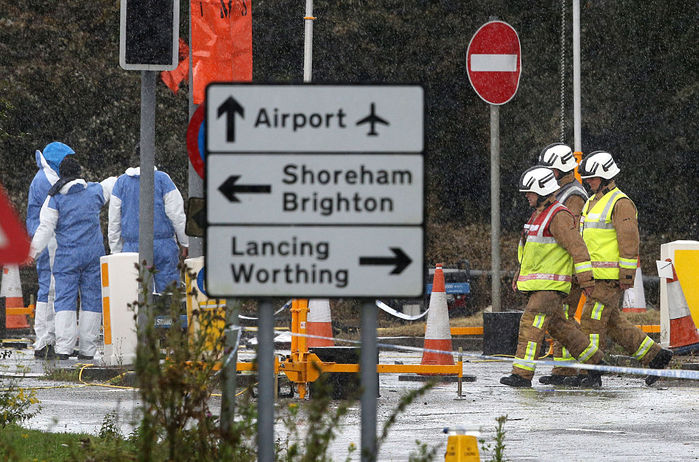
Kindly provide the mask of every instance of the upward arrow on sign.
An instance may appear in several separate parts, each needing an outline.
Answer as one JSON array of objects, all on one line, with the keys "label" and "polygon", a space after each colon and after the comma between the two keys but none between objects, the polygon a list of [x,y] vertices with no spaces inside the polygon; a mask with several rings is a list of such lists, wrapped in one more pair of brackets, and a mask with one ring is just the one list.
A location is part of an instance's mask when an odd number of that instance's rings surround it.
[{"label": "upward arrow on sign", "polygon": [[235,142],[235,114],[239,114],[244,119],[244,108],[233,97],[229,97],[219,107],[217,113],[219,118],[222,114],[226,114],[226,142]]},{"label": "upward arrow on sign", "polygon": [[18,219],[2,185],[0,185],[0,264],[16,264],[25,262],[29,256],[30,242],[25,229]]}]

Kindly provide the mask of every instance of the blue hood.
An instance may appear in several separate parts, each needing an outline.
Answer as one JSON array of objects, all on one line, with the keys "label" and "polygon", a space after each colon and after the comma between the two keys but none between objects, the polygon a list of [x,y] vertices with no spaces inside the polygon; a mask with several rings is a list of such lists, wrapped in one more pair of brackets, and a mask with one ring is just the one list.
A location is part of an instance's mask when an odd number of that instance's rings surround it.
[{"label": "blue hood", "polygon": [[59,142],[51,142],[44,148],[43,153],[44,158],[51,168],[60,176],[59,165],[66,156],[75,153],[70,147],[63,143]]}]

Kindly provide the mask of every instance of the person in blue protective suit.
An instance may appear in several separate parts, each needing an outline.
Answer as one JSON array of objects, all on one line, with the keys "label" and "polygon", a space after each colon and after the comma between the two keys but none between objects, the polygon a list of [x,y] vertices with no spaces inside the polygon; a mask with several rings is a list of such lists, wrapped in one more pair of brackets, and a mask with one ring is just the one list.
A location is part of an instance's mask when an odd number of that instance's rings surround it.
[{"label": "person in blue protective suit", "polygon": [[[36,302],[34,326],[36,337],[34,348],[35,358],[50,359],[55,356],[54,348],[55,340],[54,307],[54,286],[51,271],[56,249],[56,239],[52,235],[46,249],[36,257],[36,266],[39,287]],[[34,153],[38,170],[31,183],[28,195],[26,219],[26,226],[29,236],[33,237],[39,225],[40,217],[40,211],[48,195],[49,190],[59,179],[59,165],[67,155],[74,155],[74,150],[62,142],[51,142],[44,148],[43,153],[38,150]]]},{"label": "person in blue protective suit", "polygon": [[[156,292],[162,293],[169,283],[180,281],[178,268],[179,256],[186,257],[188,252],[188,237],[185,233],[185,216],[182,196],[169,175],[156,169],[154,173],[153,263],[157,271],[154,275]],[[139,252],[139,219],[140,167],[132,167],[119,177],[115,183],[109,208],[108,239],[111,253]],[[132,163],[138,158],[133,156]]]},{"label": "person in blue protective suit", "polygon": [[[112,177],[100,183],[87,182],[80,177],[81,167],[77,161],[69,157],[61,162],[59,169],[61,176],[49,191],[48,197],[41,209],[39,225],[32,240],[30,257],[35,258],[45,249],[51,236],[55,233],[57,245],[53,269],[55,284],[55,322],[56,338],[55,351],[58,359],[67,359],[73,353],[79,335],[79,350],[78,359],[92,359],[96,353],[98,336],[101,324],[102,306],[99,258],[105,254],[102,232],[100,226],[100,210],[108,201],[116,178]],[[77,313],[78,293],[80,294],[80,306],[79,327]]]}]

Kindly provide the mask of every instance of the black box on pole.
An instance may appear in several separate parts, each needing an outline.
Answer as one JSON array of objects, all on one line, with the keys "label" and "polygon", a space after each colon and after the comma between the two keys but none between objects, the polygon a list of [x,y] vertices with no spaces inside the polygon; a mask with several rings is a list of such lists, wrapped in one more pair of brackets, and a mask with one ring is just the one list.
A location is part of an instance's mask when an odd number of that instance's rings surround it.
[{"label": "black box on pole", "polygon": [[154,71],[173,70],[178,66],[179,36],[179,0],[121,0],[120,23],[120,66],[127,70],[143,70]]},{"label": "black box on pole", "polygon": [[508,312],[483,312],[483,355],[513,355],[516,353],[520,320],[522,315],[521,311],[512,311]]}]

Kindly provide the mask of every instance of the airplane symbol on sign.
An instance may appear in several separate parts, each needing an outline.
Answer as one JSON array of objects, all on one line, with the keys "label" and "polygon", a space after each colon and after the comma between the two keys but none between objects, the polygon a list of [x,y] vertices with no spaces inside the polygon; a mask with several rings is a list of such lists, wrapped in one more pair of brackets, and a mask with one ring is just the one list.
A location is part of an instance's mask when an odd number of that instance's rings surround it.
[{"label": "airplane symbol on sign", "polygon": [[386,120],[380,117],[375,114],[375,103],[371,103],[370,108],[370,114],[366,117],[356,122],[357,126],[368,123],[370,124],[370,129],[366,136],[379,136],[375,129],[375,124],[391,125]]}]

